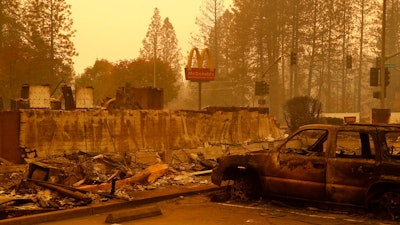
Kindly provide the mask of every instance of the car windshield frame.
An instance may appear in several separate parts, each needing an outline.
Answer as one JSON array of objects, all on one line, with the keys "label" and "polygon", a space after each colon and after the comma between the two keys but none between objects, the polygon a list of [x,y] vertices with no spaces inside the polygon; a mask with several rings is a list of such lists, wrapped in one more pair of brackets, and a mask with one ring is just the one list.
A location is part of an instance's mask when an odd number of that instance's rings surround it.
[{"label": "car windshield frame", "polygon": [[[291,154],[306,155],[310,155],[327,156],[326,152],[328,148],[328,143],[329,129],[325,128],[315,127],[311,127],[303,129],[296,132],[291,135],[279,146],[277,150],[278,150],[279,154]],[[303,134],[308,134],[310,139],[305,141],[301,138],[296,138]],[[317,134],[319,136],[310,137]],[[290,145],[290,147],[287,146]]]}]

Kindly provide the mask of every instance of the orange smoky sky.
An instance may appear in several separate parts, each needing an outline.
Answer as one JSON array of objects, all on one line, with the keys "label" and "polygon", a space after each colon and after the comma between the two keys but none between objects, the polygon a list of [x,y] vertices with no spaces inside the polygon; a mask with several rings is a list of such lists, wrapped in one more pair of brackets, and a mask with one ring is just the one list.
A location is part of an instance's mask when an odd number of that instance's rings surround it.
[{"label": "orange smoky sky", "polygon": [[159,10],[162,21],[168,17],[173,26],[178,39],[178,43],[185,57],[192,46],[190,46],[190,39],[191,33],[196,33],[198,28],[195,22],[195,18],[201,15],[200,9],[202,4],[202,0],[98,0],[66,0],[67,3],[71,5],[72,18],[74,22],[73,28],[76,30],[75,36],[72,40],[79,55],[74,58],[74,64],[75,70],[78,75],[82,73],[84,69],[93,65],[96,59],[105,59],[111,62],[116,62],[120,60],[131,59],[137,58],[148,28],[156,6]]}]

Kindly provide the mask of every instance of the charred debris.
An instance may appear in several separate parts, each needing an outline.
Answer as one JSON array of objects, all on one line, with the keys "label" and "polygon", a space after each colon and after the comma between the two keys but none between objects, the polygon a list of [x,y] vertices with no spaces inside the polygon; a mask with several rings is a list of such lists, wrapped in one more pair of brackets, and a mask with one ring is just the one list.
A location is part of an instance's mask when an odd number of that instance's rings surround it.
[{"label": "charred debris", "polygon": [[65,209],[108,201],[112,199],[133,200],[137,192],[159,188],[192,184],[207,184],[209,179],[201,175],[208,175],[215,164],[216,160],[205,159],[201,153],[195,153],[187,154],[186,162],[171,164],[164,163],[159,157],[158,162],[150,165],[135,163],[126,155],[106,155],[102,154],[94,155],[80,151],[72,154],[31,161],[24,165],[14,165],[2,158],[0,168],[0,219],[4,219],[21,216]]}]

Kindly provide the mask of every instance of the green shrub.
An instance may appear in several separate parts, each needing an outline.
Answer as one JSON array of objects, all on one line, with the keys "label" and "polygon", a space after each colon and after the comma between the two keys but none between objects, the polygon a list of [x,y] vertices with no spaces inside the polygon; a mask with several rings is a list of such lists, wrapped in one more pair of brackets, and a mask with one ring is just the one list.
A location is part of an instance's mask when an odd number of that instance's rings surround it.
[{"label": "green shrub", "polygon": [[318,123],[321,113],[322,103],[318,100],[308,96],[301,96],[299,97],[295,97],[287,101],[284,106],[284,114],[289,130],[292,131],[296,130],[299,127],[306,124]]}]

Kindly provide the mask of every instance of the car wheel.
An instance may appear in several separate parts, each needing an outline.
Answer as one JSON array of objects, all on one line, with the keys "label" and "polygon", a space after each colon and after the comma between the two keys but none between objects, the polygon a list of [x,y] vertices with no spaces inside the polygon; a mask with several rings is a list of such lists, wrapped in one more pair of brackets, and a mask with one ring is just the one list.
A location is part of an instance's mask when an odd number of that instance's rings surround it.
[{"label": "car wheel", "polygon": [[231,199],[235,200],[244,201],[253,200],[258,198],[261,196],[260,191],[260,186],[259,179],[257,175],[252,173],[251,174],[247,173],[241,176],[237,177],[234,181],[232,185],[229,186],[230,190]]},{"label": "car wheel", "polygon": [[388,215],[392,220],[396,220],[400,218],[400,192],[391,191],[387,191],[374,198],[370,203],[372,206],[373,211],[374,209],[374,213]]}]

